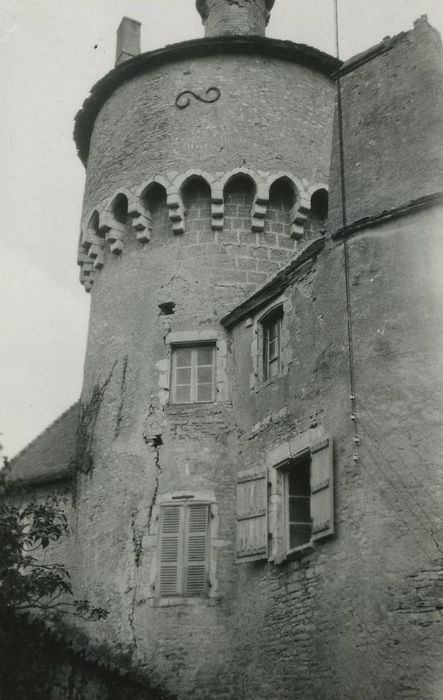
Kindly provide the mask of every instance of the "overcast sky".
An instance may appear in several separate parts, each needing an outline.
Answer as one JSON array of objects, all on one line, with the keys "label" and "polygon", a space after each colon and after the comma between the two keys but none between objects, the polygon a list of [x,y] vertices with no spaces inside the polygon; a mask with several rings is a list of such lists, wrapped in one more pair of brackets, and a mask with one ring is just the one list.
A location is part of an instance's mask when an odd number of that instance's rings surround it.
[{"label": "overcast sky", "polygon": [[[0,319],[0,429],[6,455],[13,456],[79,397],[90,300],[78,282],[78,269],[75,263],[84,177],[72,140],[73,118],[93,84],[113,66],[115,55],[115,31],[124,14],[142,22],[142,51],[146,51],[178,41],[202,36],[202,26],[192,0],[0,0],[0,32],[1,96],[0,151],[3,157],[0,172]],[[425,13],[441,32],[443,28],[443,3],[439,0],[340,0],[342,58],[347,58],[391,35],[412,27],[413,20]],[[333,0],[276,0],[267,35],[309,44],[334,53]]]}]

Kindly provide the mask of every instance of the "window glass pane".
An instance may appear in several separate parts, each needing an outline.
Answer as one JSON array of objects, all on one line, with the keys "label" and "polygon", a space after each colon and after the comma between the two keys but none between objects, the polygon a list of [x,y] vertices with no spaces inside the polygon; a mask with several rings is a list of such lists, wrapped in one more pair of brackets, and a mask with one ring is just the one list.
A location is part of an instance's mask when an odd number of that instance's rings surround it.
[{"label": "window glass pane", "polygon": [[268,377],[271,378],[278,375],[279,369],[279,365],[277,361],[274,361],[269,363],[268,373]]},{"label": "window glass pane", "polygon": [[177,367],[191,367],[191,348],[176,348],[174,352]]},{"label": "window glass pane", "polygon": [[191,400],[191,388],[189,385],[181,386],[179,385],[175,387],[175,403],[189,403]]},{"label": "window glass pane", "polygon": [[190,385],[191,383],[191,368],[177,368],[176,373],[176,384],[179,385]]},{"label": "window glass pane", "polygon": [[199,367],[198,370],[197,374],[198,378],[197,380],[199,384],[207,383],[211,383],[212,385],[213,370],[212,366],[208,366],[210,367]]},{"label": "window glass pane", "polygon": [[269,326],[269,338],[270,342],[278,338],[278,328],[279,322],[277,321],[273,321]]},{"label": "window glass pane", "polygon": [[268,352],[270,361],[278,357],[279,352],[279,348],[277,340],[276,340],[269,342],[269,350]]},{"label": "window glass pane", "polygon": [[197,365],[212,365],[213,361],[213,346],[202,346],[197,349]]},{"label": "window glass pane", "polygon": [[290,549],[293,549],[309,542],[311,535],[311,526],[305,525],[290,525]]},{"label": "window glass pane", "polygon": [[289,519],[290,523],[310,523],[311,518],[310,513],[310,498],[289,496]]},{"label": "window glass pane", "polygon": [[281,309],[264,319],[263,324],[263,379],[266,380],[278,376],[281,368],[280,364],[281,344],[280,339],[282,310]]},{"label": "window glass pane", "polygon": [[293,466],[288,473],[288,487],[289,496],[299,495],[300,496],[310,496],[310,459],[307,458]]},{"label": "window glass pane", "polygon": [[197,401],[201,402],[206,401],[213,401],[213,387],[212,383],[210,384],[199,384],[197,388]]}]

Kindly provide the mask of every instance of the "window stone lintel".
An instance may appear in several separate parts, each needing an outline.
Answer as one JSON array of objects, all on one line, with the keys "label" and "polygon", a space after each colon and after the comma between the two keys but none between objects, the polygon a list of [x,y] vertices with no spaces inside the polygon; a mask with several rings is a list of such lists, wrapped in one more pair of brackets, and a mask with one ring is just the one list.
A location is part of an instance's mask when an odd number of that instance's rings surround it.
[{"label": "window stone lintel", "polygon": [[203,329],[201,330],[177,331],[173,331],[168,334],[165,339],[166,344],[194,343],[205,342],[215,342],[219,340],[220,334],[217,330],[211,329]]},{"label": "window stone lintel", "polygon": [[303,452],[308,450],[319,441],[325,438],[325,432],[323,426],[319,426],[315,428],[310,429],[283,442],[267,452],[267,457],[266,461],[268,466],[278,468],[284,462],[295,457]]},{"label": "window stone lintel", "polygon": [[210,504],[215,503],[215,494],[213,490],[207,490],[203,491],[178,491],[171,493],[167,493],[159,496],[157,500],[158,504],[171,504],[178,503],[176,504],[191,503],[206,503]]}]

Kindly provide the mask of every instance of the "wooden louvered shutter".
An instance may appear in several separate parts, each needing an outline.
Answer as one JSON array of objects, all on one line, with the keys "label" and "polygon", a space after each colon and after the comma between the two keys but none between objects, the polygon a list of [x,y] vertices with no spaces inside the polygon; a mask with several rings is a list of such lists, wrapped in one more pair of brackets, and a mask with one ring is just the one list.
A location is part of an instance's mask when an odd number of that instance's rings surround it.
[{"label": "wooden louvered shutter", "polygon": [[238,474],[237,499],[237,561],[241,562],[258,560],[268,558],[268,529],[267,506],[267,476],[266,471],[242,472]]},{"label": "wooden louvered shutter", "polygon": [[209,507],[205,504],[190,504],[186,506],[185,531],[184,584],[184,594],[188,596],[204,596],[207,590],[208,572],[208,523]]},{"label": "wooden louvered shutter", "polygon": [[160,533],[160,562],[159,585],[159,594],[164,597],[180,595],[182,592],[182,546],[183,524],[183,508],[179,506],[163,506],[161,510]]},{"label": "wooden louvered shutter", "polygon": [[313,540],[318,540],[333,534],[334,532],[334,506],[333,461],[333,451],[332,440],[326,437],[323,440],[311,446],[311,515],[313,523]]}]

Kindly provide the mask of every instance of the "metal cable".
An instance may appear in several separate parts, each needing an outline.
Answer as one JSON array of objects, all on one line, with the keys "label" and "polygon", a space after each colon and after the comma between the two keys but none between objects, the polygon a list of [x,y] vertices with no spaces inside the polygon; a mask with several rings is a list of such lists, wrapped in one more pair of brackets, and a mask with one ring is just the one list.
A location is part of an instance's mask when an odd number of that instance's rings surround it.
[{"label": "metal cable", "polygon": [[[347,330],[350,385],[351,418],[353,422],[354,442],[354,460],[358,462],[358,454],[357,447],[359,443],[358,422],[356,390],[353,333],[351,292],[350,289],[350,265],[348,245],[346,238],[343,238],[343,245],[346,297]],[[342,90],[340,71],[338,71],[337,78],[337,118],[339,153],[341,192],[341,204],[342,228],[345,229],[347,225],[347,203],[345,173],[344,138],[343,119]],[[334,0],[335,12],[336,56],[340,61],[339,22],[339,17],[338,0]]]}]

